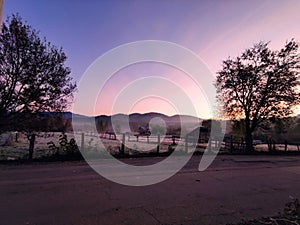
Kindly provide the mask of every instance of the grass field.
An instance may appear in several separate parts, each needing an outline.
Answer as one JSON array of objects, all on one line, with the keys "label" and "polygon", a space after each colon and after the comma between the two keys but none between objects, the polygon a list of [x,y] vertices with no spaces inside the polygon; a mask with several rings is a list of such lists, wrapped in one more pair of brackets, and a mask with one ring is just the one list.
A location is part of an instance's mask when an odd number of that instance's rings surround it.
[{"label": "grass field", "polygon": [[[18,133],[18,140],[15,139],[16,135],[15,132],[0,134],[0,160],[11,160],[26,159],[28,154],[29,142],[26,136],[22,133]],[[122,135],[117,135],[115,140],[104,138],[99,138],[98,134],[86,133],[84,136],[84,148],[91,152],[95,152],[99,150],[102,143],[105,148],[103,149],[111,154],[119,154],[122,139]],[[149,153],[157,151],[157,145],[158,141],[157,136],[150,136],[148,140],[147,137],[140,136],[138,142],[135,136],[125,136],[125,154],[134,155],[141,153]],[[49,132],[47,133],[38,133],[36,137],[33,158],[39,158],[53,155],[54,153],[49,147],[47,143],[52,142],[57,146],[59,146],[59,140],[61,133],[59,132]],[[160,137],[160,146],[159,153],[168,152],[170,149],[170,145],[172,144],[172,140],[170,136],[166,137]],[[81,147],[82,143],[81,139],[83,135],[80,133],[66,133],[68,140],[75,138],[79,147]],[[181,151],[185,151],[185,145],[184,140],[178,139],[176,141],[177,146],[171,146],[173,149],[176,148]],[[256,151],[268,151],[267,144],[260,144],[255,146]],[[202,152],[206,149],[207,144],[198,144],[195,151]],[[277,144],[275,148],[279,151],[284,151],[286,147],[282,144]],[[296,145],[288,145],[288,151],[297,151],[298,149]]]}]

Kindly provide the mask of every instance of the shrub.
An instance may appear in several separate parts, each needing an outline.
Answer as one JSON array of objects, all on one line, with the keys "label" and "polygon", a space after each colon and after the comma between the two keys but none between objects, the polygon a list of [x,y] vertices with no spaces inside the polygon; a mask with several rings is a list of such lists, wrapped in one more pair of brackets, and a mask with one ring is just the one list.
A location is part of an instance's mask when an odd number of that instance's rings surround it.
[{"label": "shrub", "polygon": [[66,155],[73,156],[80,155],[80,152],[75,140],[72,138],[68,141],[67,135],[63,133],[59,136],[59,143],[58,141],[59,146],[56,146],[54,142],[52,141],[48,142],[47,144],[49,149],[52,153],[52,155]]}]

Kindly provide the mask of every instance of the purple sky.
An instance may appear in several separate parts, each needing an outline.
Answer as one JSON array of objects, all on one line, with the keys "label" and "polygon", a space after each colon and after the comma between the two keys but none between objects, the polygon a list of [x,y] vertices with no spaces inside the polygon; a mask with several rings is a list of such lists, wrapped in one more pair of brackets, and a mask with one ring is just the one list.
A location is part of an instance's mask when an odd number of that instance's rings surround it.
[{"label": "purple sky", "polygon": [[[300,41],[300,1],[296,0],[279,1],[275,0],[232,1],[228,0],[219,1],[213,0],[204,1],[196,0],[157,0],[145,1],[141,0],[135,1],[126,0],[80,1],[53,0],[49,1],[28,0],[24,1],[16,0],[8,0],[4,2],[3,20],[12,13],[18,13],[53,44],[58,46],[62,46],[68,57],[67,65],[71,67],[74,80],[79,81],[84,72],[93,61],[109,50],[125,43],[142,40],[162,40],[176,43],[185,47],[198,54],[214,74],[221,69],[221,62],[229,56],[237,56],[245,49],[260,41],[271,41],[270,46],[275,49],[281,48],[286,41],[292,38]],[[177,82],[184,87],[195,103],[195,107],[202,108],[202,97],[193,87],[193,83],[183,74],[177,70],[159,65],[150,65],[146,63],[142,65],[131,66],[115,74],[113,78],[108,81],[99,104],[95,113],[100,114],[111,114],[111,103],[123,87],[136,79],[144,76],[159,75]],[[131,111],[140,112],[157,111],[171,115],[176,114],[176,110],[161,100],[148,98],[137,103],[131,103]],[[83,108],[76,113],[89,114],[94,114],[90,111]],[[204,109],[197,115],[203,117],[210,117]]]}]

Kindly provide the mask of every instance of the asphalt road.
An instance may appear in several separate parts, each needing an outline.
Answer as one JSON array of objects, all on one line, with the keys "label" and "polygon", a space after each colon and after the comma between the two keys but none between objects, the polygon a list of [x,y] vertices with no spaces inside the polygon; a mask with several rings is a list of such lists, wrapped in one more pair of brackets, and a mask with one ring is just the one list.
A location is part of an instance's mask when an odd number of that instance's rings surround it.
[{"label": "asphalt road", "polygon": [[[204,172],[197,171],[199,161],[201,156],[193,156],[187,166],[174,176],[161,183],[144,187],[134,187],[117,184],[107,180],[96,173],[84,162],[35,163],[15,165],[8,164],[0,165],[0,225],[96,225],[118,225],[183,224],[223,224],[239,221],[243,219],[274,215],[283,209],[285,203],[289,201],[291,197],[300,198],[300,156],[218,156],[214,163]],[[139,158],[137,159],[123,159],[127,163],[139,165],[154,163],[158,158]]]}]

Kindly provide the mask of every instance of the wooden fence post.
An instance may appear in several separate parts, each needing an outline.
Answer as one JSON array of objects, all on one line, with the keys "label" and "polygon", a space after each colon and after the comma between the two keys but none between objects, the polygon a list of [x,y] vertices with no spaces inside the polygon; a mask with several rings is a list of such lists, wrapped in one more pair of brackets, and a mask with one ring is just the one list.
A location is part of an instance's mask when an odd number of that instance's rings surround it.
[{"label": "wooden fence post", "polygon": [[246,150],[244,142],[244,138],[242,137],[241,136],[241,141],[239,149],[241,151],[245,151]]},{"label": "wooden fence post", "polygon": [[230,152],[234,151],[233,150],[233,136],[231,134],[230,139]]},{"label": "wooden fence post", "polygon": [[124,155],[125,149],[125,134],[122,134],[122,138],[121,149],[121,154]]},{"label": "wooden fence post", "polygon": [[188,135],[186,135],[185,140],[185,152],[188,153]]},{"label": "wooden fence post", "polygon": [[160,142],[160,134],[158,134],[157,145],[157,154],[159,154]]},{"label": "wooden fence post", "polygon": [[84,150],[84,133],[81,133],[81,150]]},{"label": "wooden fence post", "polygon": [[30,142],[29,145],[29,157],[28,155],[29,160],[32,160],[33,156],[34,147],[36,135],[34,132],[33,135],[32,133],[29,141]]},{"label": "wooden fence post", "polygon": [[268,137],[266,140],[268,148],[269,153],[271,150],[270,138]]},{"label": "wooden fence post", "polygon": [[272,139],[272,143],[273,147],[272,145],[272,151],[276,151],[276,144],[274,139]]},{"label": "wooden fence post", "polygon": [[19,134],[18,131],[16,132],[15,133],[15,142],[19,142],[18,141]]},{"label": "wooden fence post", "polygon": [[210,151],[211,153],[211,149],[212,145],[211,147],[212,142],[211,144],[212,141],[211,138],[209,138],[208,143],[208,148],[207,148],[209,153]]},{"label": "wooden fence post", "polygon": [[172,144],[175,145],[176,145],[175,140],[175,136],[173,134],[172,139]]},{"label": "wooden fence post", "polygon": [[287,151],[287,147],[288,143],[286,139],[284,143],[285,145],[285,151]]}]

